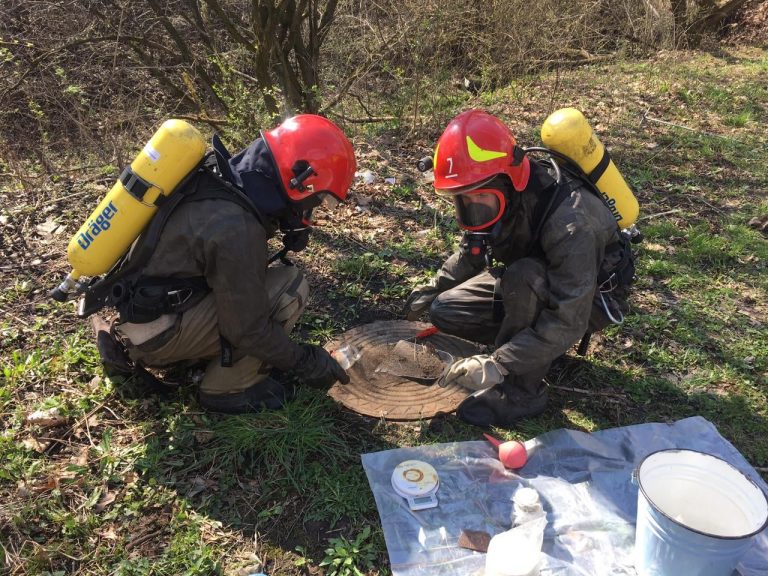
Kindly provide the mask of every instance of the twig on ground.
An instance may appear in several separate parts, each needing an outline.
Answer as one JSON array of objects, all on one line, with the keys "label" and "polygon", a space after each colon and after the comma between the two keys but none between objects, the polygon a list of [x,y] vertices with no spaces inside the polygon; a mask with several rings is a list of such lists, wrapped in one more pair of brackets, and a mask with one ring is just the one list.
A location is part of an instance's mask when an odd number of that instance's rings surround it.
[{"label": "twig on ground", "polygon": [[161,529],[151,532],[145,534],[137,537],[132,540],[126,544],[124,550],[128,552],[137,546],[153,538],[162,534],[165,528],[161,528]]},{"label": "twig on ground", "polygon": [[573,392],[579,393],[587,395],[594,395],[607,396],[621,398],[626,398],[626,394],[624,393],[608,392],[604,391],[588,390],[580,388],[560,386],[556,385],[550,385],[550,388],[556,389],[564,391]]},{"label": "twig on ground", "polygon": [[[47,455],[52,448],[52,447],[61,444],[63,445],[67,443],[67,439],[71,436],[78,427],[87,421],[102,408],[106,405],[106,400],[99,404],[78,420],[77,420],[57,439],[49,439],[55,441],[44,450]],[[91,443],[93,445],[92,440]]]},{"label": "twig on ground", "polygon": [[702,198],[692,194],[683,193],[682,195],[695,200],[704,204],[710,208],[717,212],[721,215],[725,215],[724,211],[708,202]]},{"label": "twig on ground", "polygon": [[638,222],[649,219],[663,216],[675,213],[679,213],[683,211],[680,209],[673,209],[666,211],[662,212],[648,215],[638,218]]},{"label": "twig on ground", "polygon": [[[4,316],[12,318],[21,324],[25,326],[29,326],[29,322],[10,312],[0,307],[0,314],[4,315]],[[11,267],[6,268],[12,270],[17,268]],[[6,269],[5,267],[2,269]]]},{"label": "twig on ground", "polygon": [[662,125],[674,127],[682,129],[702,135],[706,136],[719,138],[740,143],[740,141],[730,137],[705,131],[699,130],[683,125],[663,120],[648,115],[650,108],[643,113],[640,123],[641,127],[647,122],[654,122]]},{"label": "twig on ground", "polygon": [[337,113],[332,111],[328,111],[329,114],[338,118],[346,122],[354,124],[361,124],[383,122],[389,122],[397,120],[397,117],[393,116],[367,117],[369,118],[351,118],[343,114]]},{"label": "twig on ground", "polygon": [[229,120],[221,118],[212,118],[205,116],[186,115],[182,115],[176,114],[175,118],[197,122],[206,123],[214,127],[225,126],[229,124]]},{"label": "twig on ground", "polygon": [[51,198],[51,202],[60,202],[73,199],[82,196],[89,194],[94,194],[94,190],[80,190],[80,191],[67,195],[61,197]]}]

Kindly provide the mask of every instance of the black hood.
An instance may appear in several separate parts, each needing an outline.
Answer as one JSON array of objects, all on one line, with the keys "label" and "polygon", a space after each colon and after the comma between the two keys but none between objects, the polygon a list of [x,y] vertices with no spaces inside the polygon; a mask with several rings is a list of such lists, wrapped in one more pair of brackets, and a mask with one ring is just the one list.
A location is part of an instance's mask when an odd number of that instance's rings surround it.
[{"label": "black hood", "polygon": [[268,217],[281,217],[291,211],[288,200],[282,190],[282,186],[272,157],[265,142],[260,138],[256,139],[247,147],[234,156],[230,155],[217,135],[213,135],[212,145],[222,176],[240,188],[264,215]]}]

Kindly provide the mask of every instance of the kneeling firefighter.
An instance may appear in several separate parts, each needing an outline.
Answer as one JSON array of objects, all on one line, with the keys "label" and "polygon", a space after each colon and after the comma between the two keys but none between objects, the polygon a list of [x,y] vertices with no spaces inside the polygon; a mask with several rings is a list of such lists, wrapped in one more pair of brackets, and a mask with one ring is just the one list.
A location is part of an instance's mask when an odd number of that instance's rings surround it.
[{"label": "kneeling firefighter", "polygon": [[[284,384],[271,376],[272,370],[294,373],[299,379],[319,386],[348,381],[348,375],[324,348],[295,342],[288,336],[307,303],[309,287],[301,271],[284,257],[288,250],[299,251],[306,247],[313,210],[321,204],[334,206],[345,199],[356,168],[353,147],[341,130],[326,118],[306,114],[290,118],[274,129],[265,132],[245,149],[232,157],[215,135],[213,149],[161,207],[123,260],[104,278],[86,288],[80,316],[86,316],[107,305],[116,307],[120,319],[111,326],[112,343],[119,341],[136,367],[165,367],[182,363],[208,361],[199,392],[200,403],[210,410],[232,413],[279,408],[292,396]],[[268,253],[268,240],[282,231],[284,248],[270,260]]]},{"label": "kneeling firefighter", "polygon": [[[415,288],[406,303],[406,317],[412,321],[428,310],[430,320],[441,331],[494,347],[494,352],[455,361],[441,377],[439,384],[455,383],[473,391],[458,407],[458,417],[477,426],[508,426],[516,420],[543,412],[547,399],[545,377],[552,362],[580,340],[586,345],[588,335],[612,323],[620,323],[627,308],[626,297],[635,272],[629,236],[621,232],[610,204],[574,161],[557,162],[554,151],[548,159],[533,159],[528,153],[547,149],[521,149],[508,127],[497,118],[479,110],[469,110],[453,119],[439,138],[433,162],[435,192],[454,201],[458,225],[465,231],[458,252],[449,258],[429,284]],[[597,182],[599,174],[593,173],[591,180]]]}]

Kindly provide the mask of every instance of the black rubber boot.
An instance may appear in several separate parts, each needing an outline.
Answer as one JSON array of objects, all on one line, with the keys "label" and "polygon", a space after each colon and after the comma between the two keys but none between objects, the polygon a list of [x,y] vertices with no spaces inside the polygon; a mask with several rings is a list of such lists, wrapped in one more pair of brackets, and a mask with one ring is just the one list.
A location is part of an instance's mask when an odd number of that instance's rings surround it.
[{"label": "black rubber boot", "polygon": [[494,426],[503,428],[508,427],[518,420],[540,414],[545,410],[548,394],[546,384],[542,381],[536,386],[526,386],[532,391],[528,392],[511,378],[512,382],[506,381],[491,388],[478,391],[467,397],[459,406],[457,410],[458,417],[464,421],[480,427],[489,427]]},{"label": "black rubber boot", "polygon": [[265,410],[275,410],[282,407],[294,397],[294,390],[292,386],[287,387],[270,377],[240,392],[229,394],[211,394],[199,392],[199,403],[209,411],[233,414],[253,413]]}]

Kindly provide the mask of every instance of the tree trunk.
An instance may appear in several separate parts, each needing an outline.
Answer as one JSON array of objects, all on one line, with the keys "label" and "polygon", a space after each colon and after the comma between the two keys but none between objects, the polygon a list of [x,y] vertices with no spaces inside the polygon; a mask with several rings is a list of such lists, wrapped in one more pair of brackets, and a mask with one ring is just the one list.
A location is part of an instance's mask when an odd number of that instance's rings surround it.
[{"label": "tree trunk", "polygon": [[726,20],[732,16],[741,8],[752,0],[729,0],[718,7],[714,1],[713,5],[707,10],[692,24],[691,31],[693,35],[699,37],[703,34],[711,32],[717,32],[722,27]]},{"label": "tree trunk", "polygon": [[671,7],[674,20],[674,41],[676,47],[681,47],[686,44],[688,21],[688,17],[687,0],[671,0]]}]

